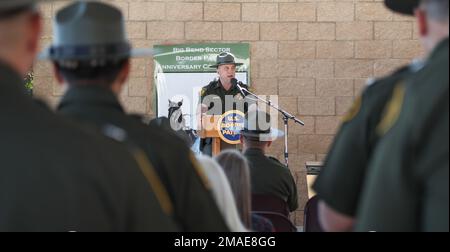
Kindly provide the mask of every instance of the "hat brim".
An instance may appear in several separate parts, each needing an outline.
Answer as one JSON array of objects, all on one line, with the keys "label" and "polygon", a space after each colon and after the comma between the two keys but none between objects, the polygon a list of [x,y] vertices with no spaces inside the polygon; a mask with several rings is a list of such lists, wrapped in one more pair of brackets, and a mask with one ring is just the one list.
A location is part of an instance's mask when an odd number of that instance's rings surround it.
[{"label": "hat brim", "polygon": [[0,4],[0,13],[3,12],[5,12],[19,8],[21,8],[26,6],[30,6],[43,2],[59,1],[57,0],[11,0],[5,1],[7,0],[2,0]]},{"label": "hat brim", "polygon": [[264,134],[249,132],[244,130],[240,132],[241,135],[245,137],[250,138],[257,140],[261,142],[268,142],[275,141],[275,140],[284,136],[284,132],[280,130],[272,127],[270,133],[262,133]]},{"label": "hat brim", "polygon": [[28,5],[32,5],[41,1],[37,0],[33,1],[34,0],[16,0],[12,1],[2,1],[2,3],[0,5],[0,12],[3,11],[7,11],[23,7]]},{"label": "hat brim", "polygon": [[222,65],[230,65],[241,66],[245,64],[242,63],[223,63],[219,64],[211,65],[208,67],[213,68],[217,68]]},{"label": "hat brim", "polygon": [[407,15],[414,15],[414,10],[419,6],[420,0],[385,0],[385,6],[395,12]]},{"label": "hat brim", "polygon": [[[107,58],[112,58],[110,59],[119,58],[141,58],[152,57],[154,54],[154,50],[151,48],[133,48],[135,49],[131,49],[129,53],[118,54],[110,55],[109,54]],[[66,57],[54,56],[50,53],[51,51],[51,46],[50,46],[45,49],[38,55],[37,59],[41,61],[48,60],[54,61],[59,60],[87,60],[95,58],[97,58],[87,55],[80,57]]]}]

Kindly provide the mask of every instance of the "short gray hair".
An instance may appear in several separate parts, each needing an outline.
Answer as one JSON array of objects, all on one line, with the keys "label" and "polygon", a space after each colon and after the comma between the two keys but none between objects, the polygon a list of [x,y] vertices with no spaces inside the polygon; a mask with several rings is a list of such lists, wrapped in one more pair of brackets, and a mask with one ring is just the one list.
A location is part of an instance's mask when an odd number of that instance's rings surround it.
[{"label": "short gray hair", "polygon": [[425,10],[431,19],[432,19],[443,22],[448,22],[449,20],[449,0],[422,0],[421,3],[421,8]]}]

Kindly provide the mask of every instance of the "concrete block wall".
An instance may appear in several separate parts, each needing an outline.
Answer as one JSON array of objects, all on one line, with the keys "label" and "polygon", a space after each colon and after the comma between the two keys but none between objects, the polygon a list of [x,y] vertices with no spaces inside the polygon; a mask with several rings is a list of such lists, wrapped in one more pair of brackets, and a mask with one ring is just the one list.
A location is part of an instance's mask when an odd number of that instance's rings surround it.
[{"label": "concrete block wall", "polygon": [[[292,216],[297,225],[302,225],[303,207],[307,197],[304,165],[306,161],[322,160],[325,156],[343,115],[363,88],[367,79],[384,75],[422,53],[413,19],[394,14],[385,8],[382,0],[112,0],[106,1],[117,6],[123,11],[130,40],[135,47],[147,48],[157,44],[167,44],[209,42],[248,42],[251,46],[252,85],[259,94],[279,95],[279,101],[282,106],[305,121],[306,127],[291,125],[289,144],[291,160],[291,169],[298,181],[302,207]],[[151,59],[134,59],[131,77],[121,97],[128,111],[152,116],[153,63]],[[37,62],[35,66],[35,94],[53,104],[57,103],[63,91],[54,81],[50,63]],[[41,39],[44,48],[51,40],[51,19],[56,11],[69,1],[41,5],[45,21],[45,29]],[[283,141],[274,143],[271,154],[282,159]]]}]

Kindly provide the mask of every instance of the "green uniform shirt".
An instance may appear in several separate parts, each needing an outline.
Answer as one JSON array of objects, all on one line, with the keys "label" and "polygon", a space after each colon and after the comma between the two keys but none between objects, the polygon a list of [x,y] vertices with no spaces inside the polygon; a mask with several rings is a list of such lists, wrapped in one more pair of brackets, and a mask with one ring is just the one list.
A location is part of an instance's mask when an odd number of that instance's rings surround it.
[{"label": "green uniform shirt", "polygon": [[252,190],[252,194],[263,194],[275,196],[287,202],[290,212],[295,211],[298,207],[298,198],[297,189],[294,178],[292,176],[289,169],[277,160],[276,159],[265,156],[261,150],[257,149],[249,149],[244,153],[249,162]]},{"label": "green uniform shirt", "polygon": [[136,118],[126,114],[115,95],[111,92],[101,87],[95,86],[71,87],[62,100],[58,108],[60,113],[83,122],[88,122],[100,128],[105,124],[115,125],[125,130],[131,140],[137,144],[148,156],[167,190],[174,207],[174,216],[183,231],[220,231],[224,232],[229,231],[208,187],[207,181],[197,164],[194,156],[182,140],[167,131],[153,124],[149,126],[144,124]]},{"label": "green uniform shirt", "polygon": [[[254,101],[245,98],[237,86],[232,86],[229,90],[225,90],[222,85],[220,80],[214,80],[206,86],[202,88],[200,100],[202,104],[208,106],[207,115],[221,115],[228,111],[233,110],[238,110],[244,113],[248,112],[248,106],[252,103],[254,103]],[[212,143],[211,139],[202,139],[200,146],[200,148],[204,154],[211,155],[212,150],[211,143]],[[237,148],[237,145],[231,145],[221,140],[221,149],[230,149]],[[244,88],[249,89],[248,85],[242,84],[241,86]],[[227,99],[231,101],[227,103]]]},{"label": "green uniform shirt", "polygon": [[435,49],[424,68],[415,74],[405,82],[397,85],[383,117],[377,127],[377,131],[382,137],[374,153],[368,172],[357,214],[356,231],[449,231],[449,79],[448,38]]},{"label": "green uniform shirt", "polygon": [[[201,95],[201,103],[208,106],[208,115],[221,115],[228,111],[233,110],[239,110],[246,113],[248,109],[248,104],[245,104],[244,101],[251,102],[251,101],[245,98],[237,86],[232,86],[229,90],[225,90],[219,80],[216,80],[211,82],[206,86],[202,88]],[[232,101],[237,101],[226,105],[227,97]],[[241,87],[248,89],[247,85],[242,84]],[[215,103],[220,100],[221,106],[217,105],[220,103]]]},{"label": "green uniform shirt", "polygon": [[75,126],[66,120],[55,115],[45,108],[37,105],[24,92],[23,81],[15,71],[0,62],[0,150],[1,156],[0,175],[0,232],[7,231],[51,231],[67,232],[72,231],[177,231],[178,229],[171,218],[164,214],[155,194],[135,161],[124,147],[106,138],[98,136]]},{"label": "green uniform shirt", "polygon": [[364,180],[370,157],[379,139],[375,131],[377,125],[387,102],[390,98],[395,84],[412,74],[415,69],[415,65],[410,65],[399,70],[391,76],[378,80],[366,88],[361,96],[357,98],[353,106],[345,117],[342,125],[327,156],[324,167],[317,179],[314,185],[314,189],[320,198],[336,211],[349,216],[354,216],[356,211],[358,201]]}]

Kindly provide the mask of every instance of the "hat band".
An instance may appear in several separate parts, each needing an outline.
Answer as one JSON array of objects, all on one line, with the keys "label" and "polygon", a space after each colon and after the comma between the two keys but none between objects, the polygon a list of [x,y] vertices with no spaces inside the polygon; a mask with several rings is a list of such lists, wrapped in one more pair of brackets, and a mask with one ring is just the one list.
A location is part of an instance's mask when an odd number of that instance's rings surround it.
[{"label": "hat band", "polygon": [[3,19],[5,19],[16,15],[23,12],[33,9],[33,4],[28,4],[21,6],[11,9],[4,11],[0,11],[0,20]]},{"label": "hat band", "polygon": [[101,58],[109,58],[114,57],[121,56],[125,57],[130,56],[131,50],[131,46],[127,43],[120,43],[122,44],[99,45],[94,45],[84,46],[85,45],[78,46],[52,46],[49,53],[51,58],[56,59],[68,59]]},{"label": "hat band", "polygon": [[217,63],[220,65],[221,64],[236,64],[236,62],[234,61],[226,61],[224,62]]},{"label": "hat band", "polygon": [[249,130],[244,128],[241,132],[252,134],[269,134],[271,133],[271,129],[265,130]]},{"label": "hat band", "polygon": [[216,65],[220,65],[231,64],[237,65],[241,65],[244,63],[237,63],[234,61],[230,61],[228,62],[220,62],[216,63]]}]

